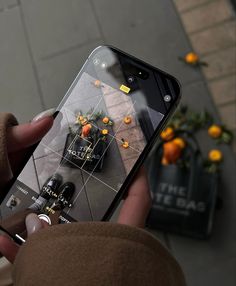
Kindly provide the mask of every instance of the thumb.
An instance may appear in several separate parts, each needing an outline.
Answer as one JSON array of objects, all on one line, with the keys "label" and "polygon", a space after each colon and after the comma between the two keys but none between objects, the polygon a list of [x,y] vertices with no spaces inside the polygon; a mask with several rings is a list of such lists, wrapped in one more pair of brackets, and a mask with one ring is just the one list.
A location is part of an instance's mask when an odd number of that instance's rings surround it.
[{"label": "thumb", "polygon": [[37,214],[33,213],[31,213],[26,217],[25,222],[26,227],[28,236],[40,230],[41,229],[45,228],[46,226],[44,222],[38,218]]},{"label": "thumb", "polygon": [[[13,263],[20,247],[19,245],[14,242],[11,238],[6,235],[1,235],[0,238],[0,254],[1,254],[7,258],[11,263]],[[47,226],[47,223],[39,219],[37,215],[33,213],[31,213],[26,217],[25,222],[28,235],[28,236],[34,233]]]}]

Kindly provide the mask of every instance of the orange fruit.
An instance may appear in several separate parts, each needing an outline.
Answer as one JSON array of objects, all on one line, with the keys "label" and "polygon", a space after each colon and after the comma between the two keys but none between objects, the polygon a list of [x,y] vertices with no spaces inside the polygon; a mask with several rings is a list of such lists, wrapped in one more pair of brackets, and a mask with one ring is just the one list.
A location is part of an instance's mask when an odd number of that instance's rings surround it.
[{"label": "orange fruit", "polygon": [[196,53],[192,52],[188,53],[185,55],[185,61],[190,64],[194,64],[198,63],[199,59],[198,55]]},{"label": "orange fruit", "polygon": [[109,123],[109,118],[108,117],[104,117],[102,121],[103,121],[104,125],[105,124]]},{"label": "orange fruit", "polygon": [[130,124],[132,120],[131,116],[127,116],[123,118],[125,119],[123,120],[125,124]]},{"label": "orange fruit", "polygon": [[176,137],[173,141],[174,143],[178,145],[181,149],[184,149],[186,145],[186,143],[182,138],[178,137]]},{"label": "orange fruit", "polygon": [[174,136],[174,129],[172,127],[168,127],[166,128],[162,131],[160,135],[161,137],[164,141],[168,141],[172,139]]},{"label": "orange fruit", "polygon": [[212,149],[208,154],[208,159],[213,162],[219,162],[223,159],[223,155],[221,151],[217,149]]},{"label": "orange fruit", "polygon": [[87,137],[89,134],[92,127],[92,125],[91,124],[87,124],[83,126],[82,129],[82,135],[83,137]]},{"label": "orange fruit", "polygon": [[100,80],[96,80],[95,79],[94,84],[96,87],[100,87],[101,85],[101,81]]},{"label": "orange fruit", "polygon": [[127,149],[129,146],[129,142],[127,141],[123,141],[122,146],[123,148]]},{"label": "orange fruit", "polygon": [[170,163],[174,163],[180,158],[182,149],[181,148],[181,147],[172,141],[170,141],[163,144],[163,157]]},{"label": "orange fruit", "polygon": [[83,125],[86,125],[88,122],[87,118],[83,118],[81,121],[82,126]]},{"label": "orange fruit", "polygon": [[165,157],[163,157],[161,163],[163,165],[168,165],[169,163]]},{"label": "orange fruit", "polygon": [[211,125],[208,129],[208,133],[210,137],[211,136],[213,138],[217,138],[221,136],[222,132],[222,128],[220,126],[213,124],[215,125]]}]

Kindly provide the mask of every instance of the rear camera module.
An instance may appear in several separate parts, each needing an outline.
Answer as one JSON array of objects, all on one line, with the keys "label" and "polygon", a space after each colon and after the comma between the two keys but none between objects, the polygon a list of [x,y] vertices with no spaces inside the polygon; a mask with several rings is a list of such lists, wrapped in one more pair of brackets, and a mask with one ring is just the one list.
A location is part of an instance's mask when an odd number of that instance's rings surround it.
[{"label": "rear camera module", "polygon": [[133,83],[135,79],[133,76],[128,76],[127,80],[129,83]]},{"label": "rear camera module", "polygon": [[164,98],[165,103],[166,102],[170,102],[172,98],[171,97],[170,95],[165,95]]}]

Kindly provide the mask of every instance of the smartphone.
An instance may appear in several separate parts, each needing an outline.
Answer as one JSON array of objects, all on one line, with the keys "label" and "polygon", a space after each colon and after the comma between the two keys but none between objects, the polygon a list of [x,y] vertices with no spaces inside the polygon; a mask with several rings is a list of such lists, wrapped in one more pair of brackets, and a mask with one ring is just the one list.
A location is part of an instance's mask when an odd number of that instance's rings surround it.
[{"label": "smartphone", "polygon": [[26,235],[25,226],[25,218],[28,213],[33,212],[50,224],[57,224],[70,223],[76,221],[99,221],[108,220],[127,190],[133,178],[157,139],[168,118],[175,109],[180,99],[180,85],[174,77],[138,59],[110,46],[100,46],[91,53],[63,99],[57,109],[55,120],[52,128],[35,148],[18,177],[13,179],[7,193],[1,202],[0,215],[0,227],[4,229],[13,237],[20,241],[24,241]]}]

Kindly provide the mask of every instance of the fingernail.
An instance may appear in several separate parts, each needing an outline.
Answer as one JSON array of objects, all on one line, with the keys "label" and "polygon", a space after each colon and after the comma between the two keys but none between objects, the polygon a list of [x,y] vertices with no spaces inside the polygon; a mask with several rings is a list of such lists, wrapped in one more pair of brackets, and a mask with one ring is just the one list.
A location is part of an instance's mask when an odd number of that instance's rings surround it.
[{"label": "fingernail", "polygon": [[29,235],[36,232],[41,229],[43,228],[42,224],[40,220],[36,214],[34,213],[32,213],[28,215],[27,216],[25,220],[26,227],[28,235]]},{"label": "fingernail", "polygon": [[49,116],[53,116],[55,112],[55,110],[56,109],[53,108],[49,109],[40,113],[33,118],[32,121],[33,122],[35,122],[40,120],[44,118]]}]

